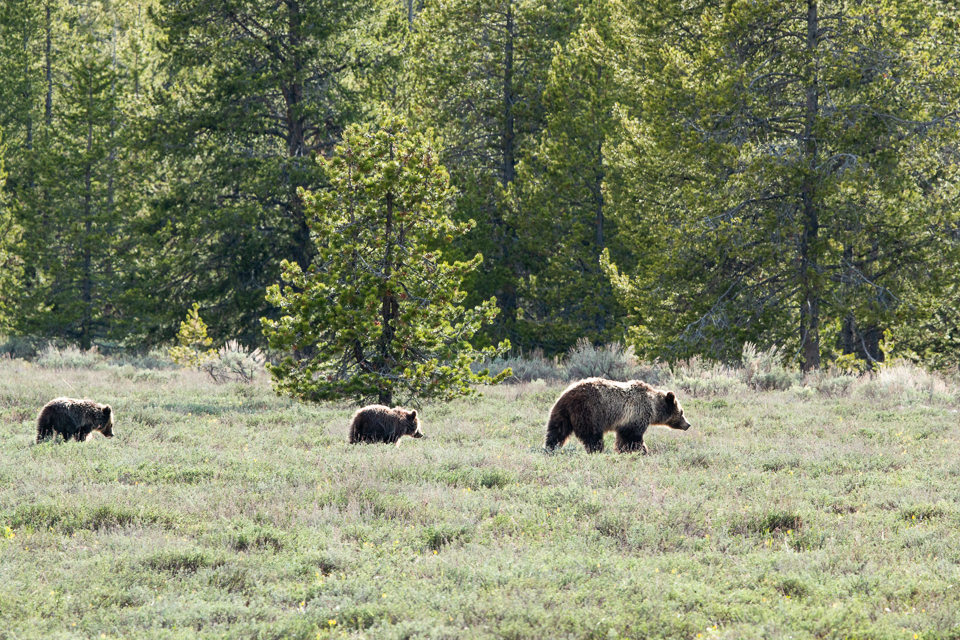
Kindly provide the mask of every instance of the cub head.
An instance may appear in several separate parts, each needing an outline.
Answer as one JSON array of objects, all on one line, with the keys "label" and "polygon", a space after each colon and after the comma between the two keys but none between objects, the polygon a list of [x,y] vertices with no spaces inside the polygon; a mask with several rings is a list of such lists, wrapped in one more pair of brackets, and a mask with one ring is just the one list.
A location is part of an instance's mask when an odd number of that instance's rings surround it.
[{"label": "cub head", "polygon": [[416,410],[405,411],[404,430],[404,435],[408,435],[415,438],[422,438],[424,434],[422,432],[420,428],[420,424]]},{"label": "cub head", "polygon": [[664,399],[664,407],[661,416],[661,422],[659,423],[674,429],[687,430],[691,425],[684,416],[684,412],[673,392],[669,390]]},{"label": "cub head", "polygon": [[110,438],[114,437],[113,429],[114,423],[112,408],[108,405],[103,405],[101,409],[101,415],[100,424],[94,429],[104,435],[105,437]]}]

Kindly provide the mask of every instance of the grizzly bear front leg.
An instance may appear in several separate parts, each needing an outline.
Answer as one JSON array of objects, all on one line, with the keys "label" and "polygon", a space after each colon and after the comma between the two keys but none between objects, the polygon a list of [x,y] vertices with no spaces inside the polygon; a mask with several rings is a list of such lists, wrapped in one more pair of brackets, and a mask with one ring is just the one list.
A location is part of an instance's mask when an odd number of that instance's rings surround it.
[{"label": "grizzly bear front leg", "polygon": [[615,446],[615,450],[619,453],[628,453],[640,451],[645,454],[650,453],[642,438],[647,428],[634,425],[628,425],[617,429],[617,436]]}]

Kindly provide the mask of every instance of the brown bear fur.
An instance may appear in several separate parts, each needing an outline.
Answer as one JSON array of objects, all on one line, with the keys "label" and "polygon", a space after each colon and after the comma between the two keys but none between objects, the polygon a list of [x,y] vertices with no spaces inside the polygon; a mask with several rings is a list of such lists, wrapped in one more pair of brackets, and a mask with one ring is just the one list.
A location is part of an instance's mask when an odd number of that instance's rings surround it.
[{"label": "brown bear fur", "polygon": [[406,435],[416,438],[423,437],[416,410],[408,411],[402,408],[391,408],[381,405],[370,405],[360,409],[354,414],[349,435],[349,443],[398,443],[400,437]]},{"label": "brown bear fur", "polygon": [[59,397],[47,403],[40,411],[37,422],[37,444],[59,433],[65,441],[72,439],[79,441],[86,440],[91,433],[96,431],[108,438],[113,437],[114,415],[111,406],[97,403],[87,399],[76,399]]},{"label": "brown bear fur", "polygon": [[588,378],[572,384],[564,391],[551,409],[547,429],[545,447],[550,450],[563,446],[571,434],[575,435],[583,444],[588,453],[602,452],[604,447],[603,437],[606,431],[617,431],[615,448],[617,452],[649,452],[642,438],[650,424],[685,430],[691,426],[684,417],[684,413],[672,391],[658,390],[641,381],[617,382],[599,378]]}]

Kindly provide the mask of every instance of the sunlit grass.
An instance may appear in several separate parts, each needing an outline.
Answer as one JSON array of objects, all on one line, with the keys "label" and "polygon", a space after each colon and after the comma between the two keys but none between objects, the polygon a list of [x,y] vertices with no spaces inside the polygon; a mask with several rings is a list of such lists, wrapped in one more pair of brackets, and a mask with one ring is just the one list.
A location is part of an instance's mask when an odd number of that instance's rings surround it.
[{"label": "sunlit grass", "polygon": [[[551,455],[541,451],[547,412],[563,387],[535,383],[487,390],[485,397],[422,407],[423,440],[403,439],[399,447],[346,444],[352,406],[302,406],[272,394],[267,383],[216,385],[199,373],[108,367],[55,370],[0,360],[0,638],[337,638],[911,638],[960,638],[960,426],[955,385],[905,369],[847,385],[844,397],[833,397],[833,386],[762,393],[718,384],[679,396],[694,427],[688,433],[653,428],[647,438],[652,455],[585,454],[576,442]],[[83,443],[33,443],[36,412],[57,395],[86,396],[115,407],[117,438]]]}]

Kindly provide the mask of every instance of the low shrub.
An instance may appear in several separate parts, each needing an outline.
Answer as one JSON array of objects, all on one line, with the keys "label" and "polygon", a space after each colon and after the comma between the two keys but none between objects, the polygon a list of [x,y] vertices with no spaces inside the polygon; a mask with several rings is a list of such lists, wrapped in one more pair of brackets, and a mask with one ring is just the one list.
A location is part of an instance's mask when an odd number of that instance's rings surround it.
[{"label": "low shrub", "polygon": [[637,369],[636,362],[632,349],[617,342],[598,347],[594,346],[588,339],[582,338],[569,350],[566,361],[567,377],[570,381],[593,377],[598,377],[611,380],[624,381],[633,379],[633,373]]},{"label": "low shrub", "polygon": [[939,505],[924,504],[922,503],[909,506],[901,509],[900,514],[903,519],[909,521],[923,521],[943,517],[946,513],[944,508]]},{"label": "low shrub", "polygon": [[869,375],[855,390],[860,397],[881,399],[886,398],[902,401],[917,399],[944,402],[955,402],[958,398],[957,386],[950,384],[939,375],[931,373],[908,361],[897,361],[883,367],[878,371]]},{"label": "low shrub", "polygon": [[742,351],[742,364],[743,368],[741,373],[743,382],[757,391],[776,390],[786,390],[800,380],[799,372],[790,370],[782,364],[782,351],[775,345],[765,351],[759,351],[754,344],[746,342]]},{"label": "low shrub", "polygon": [[230,340],[207,359],[200,363],[199,368],[207,373],[218,383],[233,382],[250,383],[260,374],[264,372],[265,355],[258,349],[249,350],[235,340]]},{"label": "low shrub", "polygon": [[841,372],[835,369],[823,369],[806,374],[804,380],[804,384],[809,387],[813,388],[819,396],[835,398],[848,396],[858,379],[855,375]]},{"label": "low shrub", "polygon": [[142,562],[143,566],[153,571],[160,571],[173,574],[188,573],[194,573],[203,568],[210,567],[214,568],[224,565],[224,560],[220,558],[211,558],[201,551],[162,551],[147,558]]},{"label": "low shrub", "polygon": [[431,526],[426,528],[423,533],[425,547],[429,550],[438,551],[443,547],[456,541],[468,542],[472,531],[471,528],[465,525],[461,526],[445,525]]},{"label": "low shrub", "polygon": [[517,384],[531,382],[538,380],[551,381],[563,381],[567,379],[567,372],[557,359],[545,357],[542,350],[537,349],[527,354],[520,353],[516,355],[478,361],[471,365],[472,370],[476,373],[488,368],[491,376],[495,376],[507,369],[512,369],[513,376],[505,380],[505,384]]},{"label": "low shrub", "polygon": [[18,359],[32,361],[37,358],[47,345],[48,341],[44,339],[28,336],[11,336],[0,338],[0,353],[14,359]]},{"label": "low shrub", "polygon": [[110,355],[106,360],[109,365],[121,367],[128,366],[141,370],[170,370],[177,369],[178,365],[174,363],[167,352],[159,349],[154,349],[144,353],[133,351],[125,352],[121,351]]},{"label": "low shrub", "polygon": [[732,395],[750,389],[742,381],[737,370],[729,366],[695,357],[685,361],[679,362],[670,369],[667,382],[678,390],[694,397],[706,397]]},{"label": "low shrub", "polygon": [[49,345],[42,350],[37,359],[37,364],[41,367],[47,369],[94,369],[103,363],[104,359],[95,347],[87,351],[82,350],[75,346],[67,346],[61,349],[53,345]]},{"label": "low shrub", "polygon": [[758,535],[762,536],[774,534],[786,534],[800,531],[803,525],[802,517],[797,513],[781,511],[773,511],[769,513],[748,517],[734,523],[731,527],[730,532],[736,535]]}]

